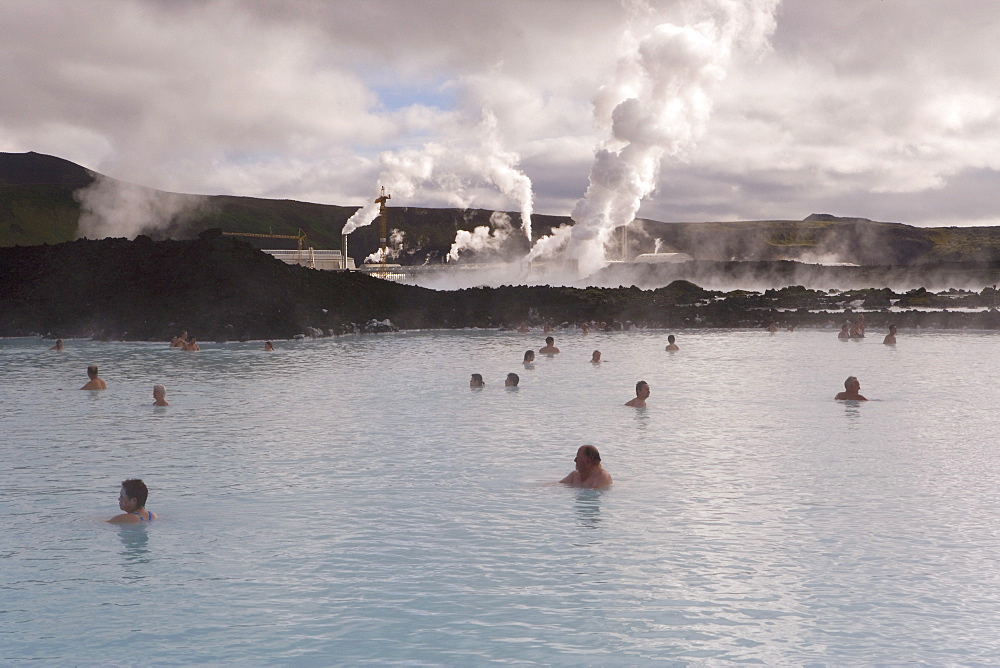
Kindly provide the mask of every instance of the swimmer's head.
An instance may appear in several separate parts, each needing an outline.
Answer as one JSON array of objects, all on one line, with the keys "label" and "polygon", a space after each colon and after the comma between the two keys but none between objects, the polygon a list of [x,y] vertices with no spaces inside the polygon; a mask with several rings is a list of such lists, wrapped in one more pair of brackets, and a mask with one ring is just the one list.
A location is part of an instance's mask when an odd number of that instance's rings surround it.
[{"label": "swimmer's head", "polygon": [[535,354],[533,350],[527,350],[524,354],[524,362],[530,362],[534,360],[535,356]]},{"label": "swimmer's head", "polygon": [[857,378],[853,376],[850,376],[845,380],[844,385],[846,390],[851,391],[853,386],[854,390],[860,389],[860,383]]},{"label": "swimmer's head", "polygon": [[598,350],[594,350],[592,354],[592,360],[593,362],[597,362],[601,361],[601,352]]},{"label": "swimmer's head", "polygon": [[895,324],[890,324],[889,327],[889,332],[895,335],[897,328]]},{"label": "swimmer's head", "polygon": [[480,387],[484,386],[483,375],[476,373],[471,374],[470,387]]},{"label": "swimmer's head", "polygon": [[515,373],[512,372],[507,375],[505,382],[505,386],[510,387],[517,387],[519,382],[519,376]]},{"label": "swimmer's head", "polygon": [[546,344],[551,345],[554,343],[554,338],[550,336],[548,337],[546,337],[545,340]]},{"label": "swimmer's head", "polygon": [[596,446],[590,445],[584,445],[579,448],[575,460],[579,466],[581,463],[581,458],[591,465],[597,464],[601,462],[601,457]]},{"label": "swimmer's head", "polygon": [[668,343],[674,343],[675,341],[675,336],[671,334],[672,335],[668,335]]},{"label": "swimmer's head", "polygon": [[643,393],[648,397],[650,390],[649,385],[645,380],[641,380],[637,382],[635,389],[637,396],[641,396]]},{"label": "swimmer's head", "polygon": [[89,365],[87,369],[88,376],[92,378],[97,377],[98,373],[98,369],[97,365]]},{"label": "swimmer's head", "polygon": [[153,394],[154,398],[161,398],[165,397],[166,389],[162,384],[155,384],[153,387]]},{"label": "swimmer's head", "polygon": [[128,479],[121,483],[122,487],[119,498],[135,500],[137,509],[144,507],[148,497],[148,490],[142,479]]}]

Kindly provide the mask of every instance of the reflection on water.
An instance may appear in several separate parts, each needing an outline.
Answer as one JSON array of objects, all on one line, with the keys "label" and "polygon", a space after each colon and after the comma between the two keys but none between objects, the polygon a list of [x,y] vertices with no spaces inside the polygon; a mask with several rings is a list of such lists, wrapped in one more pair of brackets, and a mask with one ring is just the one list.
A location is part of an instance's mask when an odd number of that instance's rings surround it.
[{"label": "reflection on water", "polygon": [[[845,416],[850,420],[858,420],[861,415],[861,401],[839,401],[838,403],[843,404]],[[849,424],[852,429],[857,426],[856,424]]]},{"label": "reflection on water", "polygon": [[602,509],[600,504],[602,491],[581,489],[576,491],[575,508],[580,525],[586,528],[592,529],[596,529],[601,520],[600,514]]},{"label": "reflection on water", "polygon": [[138,525],[123,525],[116,528],[122,545],[123,566],[148,564],[150,561],[148,544],[149,538],[146,526]]},{"label": "reflection on water", "polygon": [[648,408],[636,408],[628,407],[627,409],[632,415],[633,423],[640,431],[644,431],[650,423],[651,415],[647,412]]}]

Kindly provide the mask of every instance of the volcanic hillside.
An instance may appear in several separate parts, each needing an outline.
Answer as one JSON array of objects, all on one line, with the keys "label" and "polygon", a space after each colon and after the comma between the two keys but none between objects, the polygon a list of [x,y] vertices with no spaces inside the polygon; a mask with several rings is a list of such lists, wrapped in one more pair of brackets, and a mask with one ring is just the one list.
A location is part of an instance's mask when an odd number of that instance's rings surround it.
[{"label": "volcanic hillside", "polygon": [[[790,260],[852,263],[863,265],[908,265],[941,262],[1000,262],[1000,227],[924,228],[814,213],[802,221],[681,222],[635,221],[630,225],[628,252],[611,248],[613,257],[651,252],[659,239],[665,251],[684,252],[700,260],[723,261]],[[60,158],[34,153],[0,153],[0,246],[58,243],[78,238],[82,193],[98,179],[105,184],[122,183]],[[341,228],[358,207],[240,197],[169,194],[174,202],[187,203],[152,228],[140,230],[153,239],[192,239],[205,230],[216,228],[231,232],[295,236],[301,228],[314,248],[340,248]],[[403,232],[401,255],[395,260],[404,265],[441,261],[450,249],[457,231],[492,225],[490,210],[433,209],[401,206],[389,208],[389,227]],[[359,261],[378,249],[378,224],[357,229],[350,237],[350,254]],[[567,217],[535,215],[532,220],[536,237],[550,233],[551,229],[571,222]],[[510,256],[522,256],[529,246],[522,234],[512,233],[506,243]],[[271,239],[247,239],[256,247],[293,248],[295,241]],[[508,213],[515,230],[520,227],[519,213]],[[151,195],[160,191],[141,189]]]}]

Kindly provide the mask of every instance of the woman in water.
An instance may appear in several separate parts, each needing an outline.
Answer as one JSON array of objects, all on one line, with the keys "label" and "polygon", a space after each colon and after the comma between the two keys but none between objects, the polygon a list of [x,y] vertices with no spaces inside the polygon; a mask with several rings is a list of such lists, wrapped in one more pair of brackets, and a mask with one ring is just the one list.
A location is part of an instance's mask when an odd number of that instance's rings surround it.
[{"label": "woman in water", "polygon": [[125,512],[108,520],[109,523],[135,523],[151,521],[157,517],[155,513],[148,511],[144,508],[148,495],[148,489],[141,479],[129,479],[123,481],[118,500],[120,509]]}]

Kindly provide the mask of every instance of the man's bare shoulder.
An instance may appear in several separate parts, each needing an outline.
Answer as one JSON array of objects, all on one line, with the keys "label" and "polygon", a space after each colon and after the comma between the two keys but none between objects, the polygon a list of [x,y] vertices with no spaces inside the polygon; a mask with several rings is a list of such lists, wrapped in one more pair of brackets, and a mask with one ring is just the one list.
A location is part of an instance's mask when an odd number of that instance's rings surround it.
[{"label": "man's bare shoulder", "polygon": [[602,470],[600,473],[593,475],[580,486],[591,489],[599,489],[611,486],[613,483],[611,475],[606,471]]},{"label": "man's bare shoulder", "polygon": [[574,471],[572,472],[559,482],[562,484],[577,485],[581,484],[580,483],[580,476],[579,471]]}]

